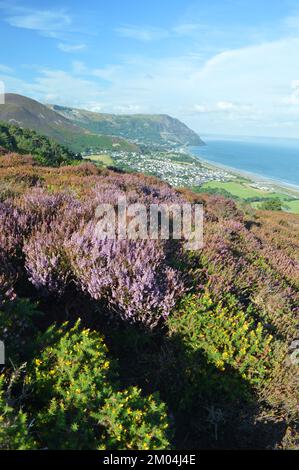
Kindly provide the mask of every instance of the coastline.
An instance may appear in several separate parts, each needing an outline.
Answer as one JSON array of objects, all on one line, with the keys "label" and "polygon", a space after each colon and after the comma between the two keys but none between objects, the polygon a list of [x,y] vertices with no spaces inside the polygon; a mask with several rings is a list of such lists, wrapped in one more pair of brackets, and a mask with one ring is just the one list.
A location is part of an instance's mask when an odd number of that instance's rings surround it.
[{"label": "coastline", "polygon": [[288,191],[288,193],[295,193],[295,196],[299,197],[299,186],[294,184],[272,178],[244,170],[242,170],[210,160],[208,160],[199,155],[193,153],[190,146],[186,148],[188,154],[195,158],[205,165],[205,166],[210,167],[213,169],[221,169],[226,171],[237,177],[242,177],[258,183],[264,183],[278,189]]}]

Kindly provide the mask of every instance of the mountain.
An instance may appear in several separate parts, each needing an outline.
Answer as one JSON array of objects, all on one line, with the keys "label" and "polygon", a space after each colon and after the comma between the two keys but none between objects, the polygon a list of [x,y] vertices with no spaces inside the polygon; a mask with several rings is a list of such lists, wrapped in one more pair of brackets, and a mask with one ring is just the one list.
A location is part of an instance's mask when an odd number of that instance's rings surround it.
[{"label": "mountain", "polygon": [[127,115],[106,114],[93,112],[81,109],[65,107],[56,105],[50,105],[51,110],[57,112],[63,117],[84,128],[92,132],[108,135],[113,135],[129,139],[138,143],[153,144],[184,145],[192,145],[196,146],[204,144],[198,135],[179,120],[164,114],[158,115],[143,114]]},{"label": "mountain", "polygon": [[88,149],[99,150],[118,148],[124,150],[138,150],[137,146],[121,138],[113,137],[105,135],[101,136],[79,126],[60,114],[46,106],[30,98],[21,95],[10,93],[5,94],[5,104],[0,104],[0,120],[25,128],[33,129],[39,133],[47,136],[68,147],[75,152],[81,152]]}]

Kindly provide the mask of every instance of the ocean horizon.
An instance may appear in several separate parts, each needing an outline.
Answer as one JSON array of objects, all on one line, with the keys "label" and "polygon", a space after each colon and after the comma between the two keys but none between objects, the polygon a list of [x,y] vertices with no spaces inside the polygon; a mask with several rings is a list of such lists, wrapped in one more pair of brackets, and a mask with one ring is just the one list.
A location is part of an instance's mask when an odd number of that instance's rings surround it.
[{"label": "ocean horizon", "polygon": [[190,149],[192,154],[212,164],[226,167],[236,171],[247,173],[250,175],[275,181],[280,184],[284,184],[294,186],[299,190],[299,140],[295,139],[248,137],[201,136],[206,146],[192,147]]}]

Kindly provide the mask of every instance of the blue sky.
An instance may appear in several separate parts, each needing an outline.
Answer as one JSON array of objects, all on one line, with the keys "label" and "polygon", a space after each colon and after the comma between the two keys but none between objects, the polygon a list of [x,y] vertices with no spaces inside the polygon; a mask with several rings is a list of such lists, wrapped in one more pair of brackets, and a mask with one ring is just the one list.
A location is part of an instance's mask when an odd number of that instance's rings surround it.
[{"label": "blue sky", "polygon": [[0,76],[6,91],[21,93],[41,101],[86,108],[102,112],[131,113],[167,113],[181,119],[201,134],[211,133],[222,134],[299,137],[299,0],[160,0],[142,1],[138,0],[58,1],[0,1],[0,33],[1,39]]}]

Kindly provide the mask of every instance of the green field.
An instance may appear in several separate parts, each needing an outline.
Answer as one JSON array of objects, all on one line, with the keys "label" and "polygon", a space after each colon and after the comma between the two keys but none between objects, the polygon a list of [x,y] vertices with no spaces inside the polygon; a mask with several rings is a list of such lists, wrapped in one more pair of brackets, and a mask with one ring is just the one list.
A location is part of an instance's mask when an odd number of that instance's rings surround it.
[{"label": "green field", "polygon": [[291,201],[288,201],[285,205],[290,211],[291,212],[299,214],[299,199]]},{"label": "green field", "polygon": [[[291,213],[299,214],[299,198],[298,200],[288,201],[283,201],[283,202],[282,206],[284,211],[293,212]],[[263,202],[254,202],[250,204],[256,209],[259,209],[262,203]]]},{"label": "green field", "polygon": [[113,160],[109,154],[93,154],[95,155],[90,155],[86,157],[85,158],[92,161],[96,163],[101,163],[105,166],[110,166],[114,164]]},{"label": "green field", "polygon": [[281,193],[271,192],[259,190],[254,188],[250,187],[248,183],[238,182],[233,181],[231,182],[226,182],[212,181],[204,184],[201,188],[217,188],[225,190],[234,196],[244,199],[257,197],[264,198],[273,198],[277,197],[281,199],[286,199],[284,198],[288,197]]},{"label": "green field", "polygon": [[285,194],[281,192],[269,191],[265,191],[258,189],[250,187],[250,181],[243,180],[239,180],[227,182],[211,181],[204,184],[201,188],[202,190],[207,189],[221,189],[232,195],[232,197],[237,197],[241,199],[247,200],[250,198],[260,198],[260,201],[251,202],[252,207],[257,208],[262,204],[262,199],[272,199],[277,198],[282,201],[282,205],[284,210],[294,213],[299,213],[299,199],[291,200],[293,195],[294,194]]}]

